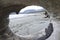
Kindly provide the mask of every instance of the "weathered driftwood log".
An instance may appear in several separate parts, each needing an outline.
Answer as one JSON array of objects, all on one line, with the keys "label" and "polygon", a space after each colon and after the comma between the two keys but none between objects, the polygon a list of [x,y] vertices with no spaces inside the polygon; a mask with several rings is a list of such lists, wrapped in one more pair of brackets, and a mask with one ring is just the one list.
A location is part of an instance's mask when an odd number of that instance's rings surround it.
[{"label": "weathered driftwood log", "polygon": [[[18,13],[20,9],[21,9],[26,6],[31,5],[38,5],[43,7],[48,10],[52,15],[53,12],[53,15],[60,16],[59,12],[60,14],[60,0],[0,0],[0,34],[3,35],[8,32],[7,29],[8,31],[8,29],[11,30],[8,28],[9,21],[8,20],[10,19],[7,19],[11,11],[12,12],[17,12]],[[5,31],[6,31],[7,31],[6,33]],[[12,32],[11,31],[11,33],[12,33]]]}]

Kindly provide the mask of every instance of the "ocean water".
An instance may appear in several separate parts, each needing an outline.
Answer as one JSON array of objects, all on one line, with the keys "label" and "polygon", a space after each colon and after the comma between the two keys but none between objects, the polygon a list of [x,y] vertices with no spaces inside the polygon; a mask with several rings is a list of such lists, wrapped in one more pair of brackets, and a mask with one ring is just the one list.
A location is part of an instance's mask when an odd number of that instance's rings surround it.
[{"label": "ocean water", "polygon": [[[50,21],[49,20],[50,20],[49,18],[44,18],[46,16],[42,14],[39,14],[39,13],[38,14],[24,14],[24,16],[21,16],[19,15],[21,17],[14,17],[14,18],[12,18],[10,17],[10,22],[9,22],[9,26],[13,33],[15,33],[17,35],[21,37],[34,37],[34,36],[37,37],[38,36],[39,37],[39,35],[41,36],[41,35],[45,35],[44,31],[45,32],[45,28],[47,28]],[[11,15],[10,15],[11,16]]]}]

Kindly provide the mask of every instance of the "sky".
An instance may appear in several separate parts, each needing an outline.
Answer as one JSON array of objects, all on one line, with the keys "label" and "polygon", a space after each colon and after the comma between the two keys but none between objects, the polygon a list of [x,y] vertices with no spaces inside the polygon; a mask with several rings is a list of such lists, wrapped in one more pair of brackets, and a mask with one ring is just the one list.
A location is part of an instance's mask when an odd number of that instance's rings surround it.
[{"label": "sky", "polygon": [[38,11],[44,9],[43,7],[39,6],[31,5],[33,6],[28,6],[22,9],[21,9],[19,13],[22,13],[27,10],[32,10],[30,9],[35,10],[37,11],[38,9]]},{"label": "sky", "polygon": [[[42,10],[46,10],[42,7],[40,6],[30,5],[32,6],[28,6],[20,10],[20,11],[18,15],[14,12],[13,13],[12,11],[13,15],[9,15],[9,19],[14,18],[26,16],[28,15],[23,14],[19,14],[22,13],[28,12],[29,13],[30,12]],[[14,13],[15,13],[15,14],[14,15]]]}]

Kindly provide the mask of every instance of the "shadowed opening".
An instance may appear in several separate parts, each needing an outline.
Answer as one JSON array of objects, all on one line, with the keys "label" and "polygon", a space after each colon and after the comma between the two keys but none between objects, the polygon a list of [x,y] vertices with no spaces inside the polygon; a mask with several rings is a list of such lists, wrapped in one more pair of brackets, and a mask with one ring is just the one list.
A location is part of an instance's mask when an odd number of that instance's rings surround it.
[{"label": "shadowed opening", "polygon": [[29,6],[25,6],[27,7],[21,9],[17,15],[16,12],[11,12],[10,16],[9,14],[10,23],[9,21],[9,26],[13,33],[20,37],[24,39],[24,38],[29,39],[33,39],[34,40],[44,36],[46,36],[46,34],[45,29],[48,28],[50,21],[50,16],[47,10],[40,6],[33,5]]}]

